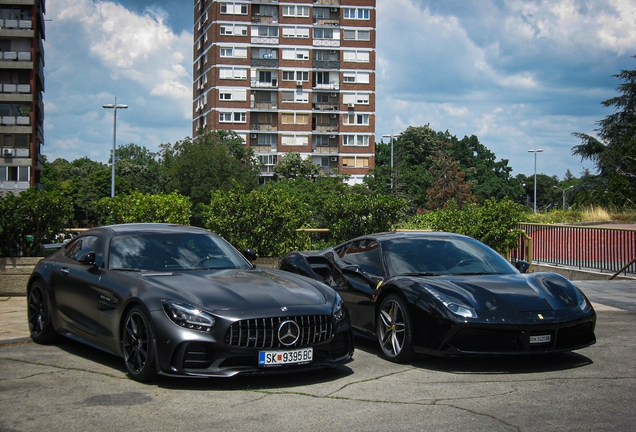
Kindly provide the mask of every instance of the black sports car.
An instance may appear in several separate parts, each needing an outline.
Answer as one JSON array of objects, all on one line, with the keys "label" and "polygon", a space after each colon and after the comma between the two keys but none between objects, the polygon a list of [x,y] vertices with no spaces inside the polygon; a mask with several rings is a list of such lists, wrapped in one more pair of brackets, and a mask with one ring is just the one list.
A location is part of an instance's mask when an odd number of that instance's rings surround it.
[{"label": "black sports car", "polygon": [[377,338],[386,357],[397,362],[409,360],[415,354],[454,355],[490,355],[547,353],[574,350],[594,344],[596,315],[585,295],[570,281],[559,275],[551,273],[525,273],[530,264],[520,260],[516,268],[493,250],[479,241],[462,235],[438,232],[396,232],[364,236],[322,251],[292,252],[280,259],[279,266],[283,270],[312,277],[335,288],[346,302],[355,334]]},{"label": "black sports car", "polygon": [[[339,366],[350,360],[354,350],[350,319],[340,296],[332,289],[317,281],[278,270],[256,267],[221,237],[204,229],[166,224],[128,224],[96,228],[79,235],[55,254],[42,260],[36,267],[28,283],[28,321],[31,338],[38,343],[52,343],[60,333],[123,357],[129,376],[137,381],[150,381],[158,374],[182,376],[232,376],[240,373],[285,372]],[[245,256],[255,260],[255,254],[247,249]]]}]

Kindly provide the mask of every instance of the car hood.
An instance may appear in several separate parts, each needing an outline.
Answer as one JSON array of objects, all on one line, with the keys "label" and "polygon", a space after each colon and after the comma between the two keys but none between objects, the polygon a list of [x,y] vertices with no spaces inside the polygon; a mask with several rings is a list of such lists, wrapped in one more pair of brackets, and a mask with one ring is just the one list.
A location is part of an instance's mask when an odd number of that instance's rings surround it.
[{"label": "car hood", "polygon": [[562,310],[578,305],[576,287],[568,280],[560,275],[549,273],[515,274],[502,275],[450,276],[422,279],[423,284],[450,298],[471,306],[478,311],[536,312]]},{"label": "car hood", "polygon": [[325,305],[329,298],[328,287],[321,287],[319,283],[285,272],[257,269],[246,270],[228,270],[183,272],[168,274],[145,274],[138,275],[162,290],[161,296],[175,300],[181,299],[211,311],[257,308],[306,306],[311,305]]}]

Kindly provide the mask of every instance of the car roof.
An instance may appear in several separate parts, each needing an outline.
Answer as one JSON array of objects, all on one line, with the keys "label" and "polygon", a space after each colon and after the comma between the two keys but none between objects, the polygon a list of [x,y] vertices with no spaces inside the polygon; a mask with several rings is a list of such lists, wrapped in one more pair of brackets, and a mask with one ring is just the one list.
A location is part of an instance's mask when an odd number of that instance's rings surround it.
[{"label": "car roof", "polygon": [[372,234],[361,236],[351,240],[350,241],[373,238],[379,242],[397,239],[408,238],[471,238],[460,234],[439,231],[409,230],[396,230],[398,231],[385,232]]},{"label": "car roof", "polygon": [[98,232],[107,232],[111,235],[146,234],[151,233],[193,233],[202,234],[200,233],[213,234],[210,231],[202,228],[176,224],[162,223],[132,223],[128,224],[121,224],[98,227],[85,232],[85,233]]}]

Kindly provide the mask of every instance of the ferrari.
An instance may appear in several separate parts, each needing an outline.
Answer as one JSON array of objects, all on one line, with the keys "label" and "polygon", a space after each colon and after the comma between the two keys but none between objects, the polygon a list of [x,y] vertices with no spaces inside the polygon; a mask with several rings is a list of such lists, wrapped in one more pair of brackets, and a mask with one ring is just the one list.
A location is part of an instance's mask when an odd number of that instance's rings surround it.
[{"label": "ferrari", "polygon": [[279,268],[288,272],[313,278],[335,289],[346,303],[355,335],[377,339],[385,358],[397,362],[407,361],[418,355],[516,355],[553,353],[579,349],[595,344],[595,311],[583,292],[572,282],[557,274],[544,272],[528,273],[529,262],[519,260],[514,265],[485,244],[466,236],[441,232],[389,232],[360,237],[321,251],[297,251],[286,254],[279,261]]}]

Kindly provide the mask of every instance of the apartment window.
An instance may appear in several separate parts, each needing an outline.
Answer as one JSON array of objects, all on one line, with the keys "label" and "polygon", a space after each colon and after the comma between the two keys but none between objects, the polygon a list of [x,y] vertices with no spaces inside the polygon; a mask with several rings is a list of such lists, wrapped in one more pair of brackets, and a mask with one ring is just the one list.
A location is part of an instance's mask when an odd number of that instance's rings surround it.
[{"label": "apartment window", "polygon": [[23,166],[18,167],[10,166],[0,166],[0,181],[12,181],[29,182],[29,167]]},{"label": "apartment window", "polygon": [[282,50],[282,58],[285,60],[309,60],[309,49],[293,48],[287,48]]},{"label": "apartment window", "polygon": [[343,146],[350,146],[369,147],[369,135],[343,135]]},{"label": "apartment window", "polygon": [[258,145],[275,147],[277,143],[277,135],[273,134],[258,134]]},{"label": "apartment window", "polygon": [[348,104],[352,103],[358,105],[369,105],[369,101],[370,95],[369,93],[343,93],[343,103]]},{"label": "apartment window", "polygon": [[343,35],[344,39],[347,40],[370,41],[370,31],[366,30],[345,29]]},{"label": "apartment window", "polygon": [[245,25],[228,24],[224,24],[220,26],[220,34],[228,36],[247,36],[247,26]]},{"label": "apartment window", "polygon": [[244,3],[222,2],[220,5],[220,13],[222,14],[245,15],[247,15],[248,11],[248,5]]},{"label": "apartment window", "polygon": [[368,72],[352,71],[354,72],[343,72],[343,82],[347,83],[366,84],[370,83],[370,73]]},{"label": "apartment window", "polygon": [[337,61],[338,59],[338,51],[336,50],[313,50],[313,56],[314,60],[325,61]]},{"label": "apartment window", "polygon": [[310,114],[306,113],[283,112],[281,115],[281,122],[284,124],[309,124],[309,115]]},{"label": "apartment window", "polygon": [[314,28],[314,39],[334,39],[334,34],[338,34],[337,30],[335,31],[331,28]]},{"label": "apartment window", "polygon": [[350,157],[344,156],[346,157],[342,157],[342,163],[343,167],[360,168],[368,168],[369,164],[369,158],[367,157]]},{"label": "apartment window", "polygon": [[282,80],[285,81],[301,81],[308,82],[309,80],[309,72],[307,71],[282,71]]},{"label": "apartment window", "polygon": [[247,68],[220,67],[219,70],[219,79],[228,79],[243,80],[247,78]]},{"label": "apartment window", "polygon": [[243,88],[238,89],[219,89],[219,99],[227,101],[247,101],[247,89]]},{"label": "apartment window", "polygon": [[285,5],[283,8],[282,13],[284,17],[309,17],[309,6],[304,6]]},{"label": "apartment window", "polygon": [[314,101],[317,103],[321,103],[325,104],[330,102],[330,94],[328,93],[315,93],[314,96]]},{"label": "apartment window", "polygon": [[309,27],[297,27],[283,27],[282,32],[282,36],[285,38],[309,38],[310,31]]},{"label": "apartment window", "polygon": [[320,7],[314,7],[313,12],[313,14],[314,18],[319,19],[329,19],[330,17],[331,11],[330,13],[330,8]]},{"label": "apartment window", "polygon": [[370,9],[358,8],[343,8],[343,16],[345,19],[370,20]]},{"label": "apartment window", "polygon": [[246,112],[219,112],[219,123],[246,123]]},{"label": "apartment window", "polygon": [[247,48],[224,47],[220,47],[220,57],[229,58],[247,58]]},{"label": "apartment window", "polygon": [[368,63],[370,60],[370,51],[343,51],[343,60],[346,62],[355,62]]},{"label": "apartment window", "polygon": [[327,135],[313,135],[312,138],[313,144],[318,147],[325,147],[329,146],[329,136]]},{"label": "apartment window", "polygon": [[344,115],[343,120],[343,124],[350,125],[358,125],[362,126],[365,125],[369,125],[369,115],[367,114],[351,114],[349,115]]},{"label": "apartment window", "polygon": [[269,37],[278,37],[279,33],[279,27],[277,26],[253,26],[252,29],[252,33],[251,31],[252,36]]},{"label": "apartment window", "polygon": [[285,102],[303,103],[307,103],[309,99],[309,93],[305,91],[282,91],[282,101]]},{"label": "apartment window", "polygon": [[309,142],[309,135],[293,135],[281,135],[281,145],[286,146],[307,146]]},{"label": "apartment window", "polygon": [[330,78],[330,73],[328,72],[314,72],[314,77],[316,85],[330,84],[331,83]]}]

